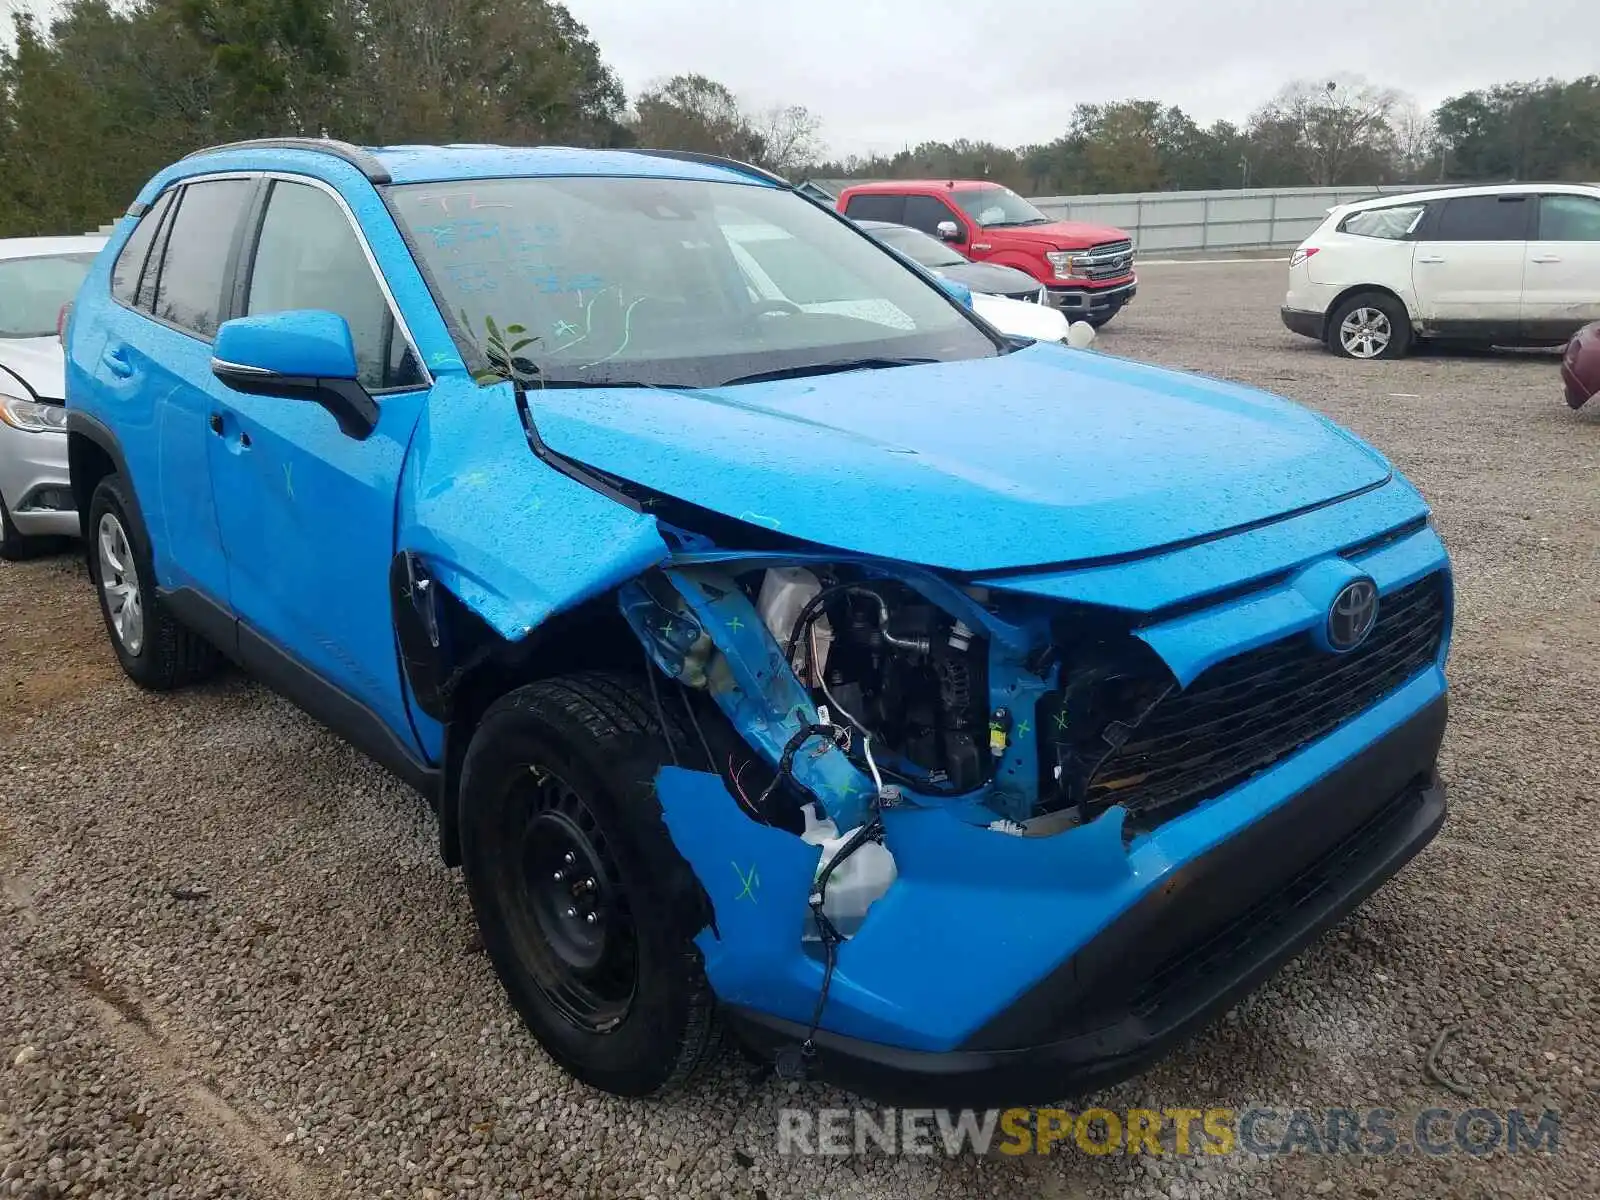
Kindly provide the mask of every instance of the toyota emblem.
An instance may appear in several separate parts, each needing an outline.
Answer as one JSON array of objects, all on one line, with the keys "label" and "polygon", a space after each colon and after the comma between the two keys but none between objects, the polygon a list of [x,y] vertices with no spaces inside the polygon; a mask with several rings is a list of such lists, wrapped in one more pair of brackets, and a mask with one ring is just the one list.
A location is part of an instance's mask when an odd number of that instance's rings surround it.
[{"label": "toyota emblem", "polygon": [[1344,652],[1357,648],[1369,635],[1376,621],[1378,609],[1378,596],[1375,584],[1369,579],[1359,579],[1347,585],[1337,594],[1330,608],[1328,620],[1328,641],[1333,650]]}]

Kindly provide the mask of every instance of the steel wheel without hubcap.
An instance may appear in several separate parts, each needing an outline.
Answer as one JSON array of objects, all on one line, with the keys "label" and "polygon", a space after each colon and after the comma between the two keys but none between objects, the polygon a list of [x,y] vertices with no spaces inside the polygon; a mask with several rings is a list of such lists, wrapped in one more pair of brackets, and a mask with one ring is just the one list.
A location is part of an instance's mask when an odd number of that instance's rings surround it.
[{"label": "steel wheel without hubcap", "polygon": [[525,816],[519,844],[520,876],[505,898],[506,920],[544,996],[566,1019],[583,1030],[602,1034],[618,1026],[631,1009],[638,983],[637,943],[626,900],[616,881],[618,869],[597,819],[574,789],[559,778],[535,766],[529,766],[525,784],[515,789]]},{"label": "steel wheel without hubcap", "polygon": [[141,653],[144,637],[144,617],[140,584],[134,557],[126,532],[115,515],[107,511],[100,518],[97,534],[99,576],[105,608],[119,642],[126,653],[136,657]]},{"label": "steel wheel without hubcap", "polygon": [[1365,359],[1379,357],[1389,345],[1394,334],[1389,317],[1379,309],[1370,307],[1360,307],[1351,311],[1340,324],[1339,335],[1342,346],[1350,356]]}]

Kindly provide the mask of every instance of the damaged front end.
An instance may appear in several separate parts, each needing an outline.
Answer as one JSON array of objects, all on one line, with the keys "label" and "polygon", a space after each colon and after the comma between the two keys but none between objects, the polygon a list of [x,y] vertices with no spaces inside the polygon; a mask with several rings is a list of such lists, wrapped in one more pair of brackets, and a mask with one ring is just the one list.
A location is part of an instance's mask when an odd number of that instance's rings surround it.
[{"label": "damaged front end", "polygon": [[[1342,557],[1315,563],[1254,596],[1254,608],[1184,612],[1164,621],[1005,588],[965,585],[910,565],[839,555],[685,550],[619,589],[620,610],[663,676],[712,699],[741,742],[717,762],[663,767],[655,784],[670,835],[703,884],[715,919],[697,938],[710,982],[741,1028],[792,1076],[814,1069],[871,1094],[951,1100],[1053,1098],[1067,1082],[1058,1072],[1018,1082],[1016,1057],[1043,1037],[1071,1036],[1074,1060],[1131,1062],[1126,1028],[1093,1053],[1095,1022],[1127,1023],[1126,997],[1251,907],[1322,863],[1358,824],[1366,799],[1331,822],[1316,812],[1283,865],[1252,862],[1224,843],[1334,767],[1343,771],[1397,721],[1409,730],[1391,761],[1359,765],[1344,784],[1369,790],[1374,809],[1427,786],[1443,723],[1441,660],[1448,629],[1448,586],[1432,531],[1417,529],[1373,562],[1400,604],[1371,652],[1341,661],[1343,675],[1319,682],[1315,628],[1329,596],[1364,570]],[[1125,946],[1128,972],[1073,958],[1162,896],[1191,906],[1179,918],[1139,916],[1142,943]],[[1375,848],[1385,863],[1411,855],[1436,829],[1443,801],[1398,843]],[[1007,1014],[1019,1008],[1060,1016],[1006,1033]],[[1283,690],[1310,692],[1286,727]],[[1291,755],[1319,737],[1322,756]],[[1195,881],[1217,875],[1213,896]],[[1207,812],[1228,792],[1228,812]]]}]

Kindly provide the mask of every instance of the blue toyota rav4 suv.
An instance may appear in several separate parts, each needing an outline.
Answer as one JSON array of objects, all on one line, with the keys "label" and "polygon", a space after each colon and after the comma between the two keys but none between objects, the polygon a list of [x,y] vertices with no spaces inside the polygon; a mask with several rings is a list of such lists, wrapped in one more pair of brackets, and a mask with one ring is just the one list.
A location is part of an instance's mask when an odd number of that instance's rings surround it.
[{"label": "blue toyota rav4 suv", "polygon": [[1445,723],[1452,576],[1423,499],[1376,452],[1309,410],[1246,388],[998,334],[925,274],[776,178],[741,164],[696,155],[475,146],[362,148],[285,138],[213,148],[164,169],[139,194],[82,288],[67,330],[71,479],[111,645],[142,687],[172,689],[234,660],[424,793],[436,808],[443,856],[462,867],[485,944],[512,1002],[551,1056],[581,1080],[622,1095],[660,1094],[685,1080],[724,1028],[792,1078],[809,1073],[888,1100],[959,1106],[1054,1100],[1127,1075],[1238,998],[1387,879],[1439,830],[1446,807],[1434,766]]}]

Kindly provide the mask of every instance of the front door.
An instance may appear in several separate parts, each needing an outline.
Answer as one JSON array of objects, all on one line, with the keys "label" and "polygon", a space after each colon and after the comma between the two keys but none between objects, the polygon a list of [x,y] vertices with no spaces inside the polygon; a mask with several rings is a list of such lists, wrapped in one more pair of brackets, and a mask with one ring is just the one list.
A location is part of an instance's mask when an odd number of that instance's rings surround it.
[{"label": "front door", "polygon": [[1455,196],[1437,204],[1439,209],[1425,221],[1413,258],[1413,282],[1424,332],[1444,336],[1514,340],[1520,333],[1521,301],[1528,236],[1536,198],[1525,193]]},{"label": "front door", "polygon": [[1551,193],[1540,197],[1537,230],[1529,245],[1522,306],[1524,332],[1533,339],[1566,340],[1581,326],[1600,319],[1600,198],[1576,193]]},{"label": "front door", "polygon": [[[329,310],[347,318],[363,384],[376,396],[380,413],[375,431],[363,441],[344,435],[328,412],[311,402],[228,391],[210,447],[211,471],[229,574],[231,605],[241,623],[241,653],[249,653],[251,633],[344,696],[333,698],[350,721],[353,700],[414,754],[415,748],[398,663],[387,584],[395,539],[396,494],[410,438],[428,394],[429,380],[380,283],[352,216],[333,190],[304,181],[273,179],[267,193],[254,250],[241,261],[237,308],[246,315],[305,309]],[[295,688],[281,659],[259,672]]]}]

